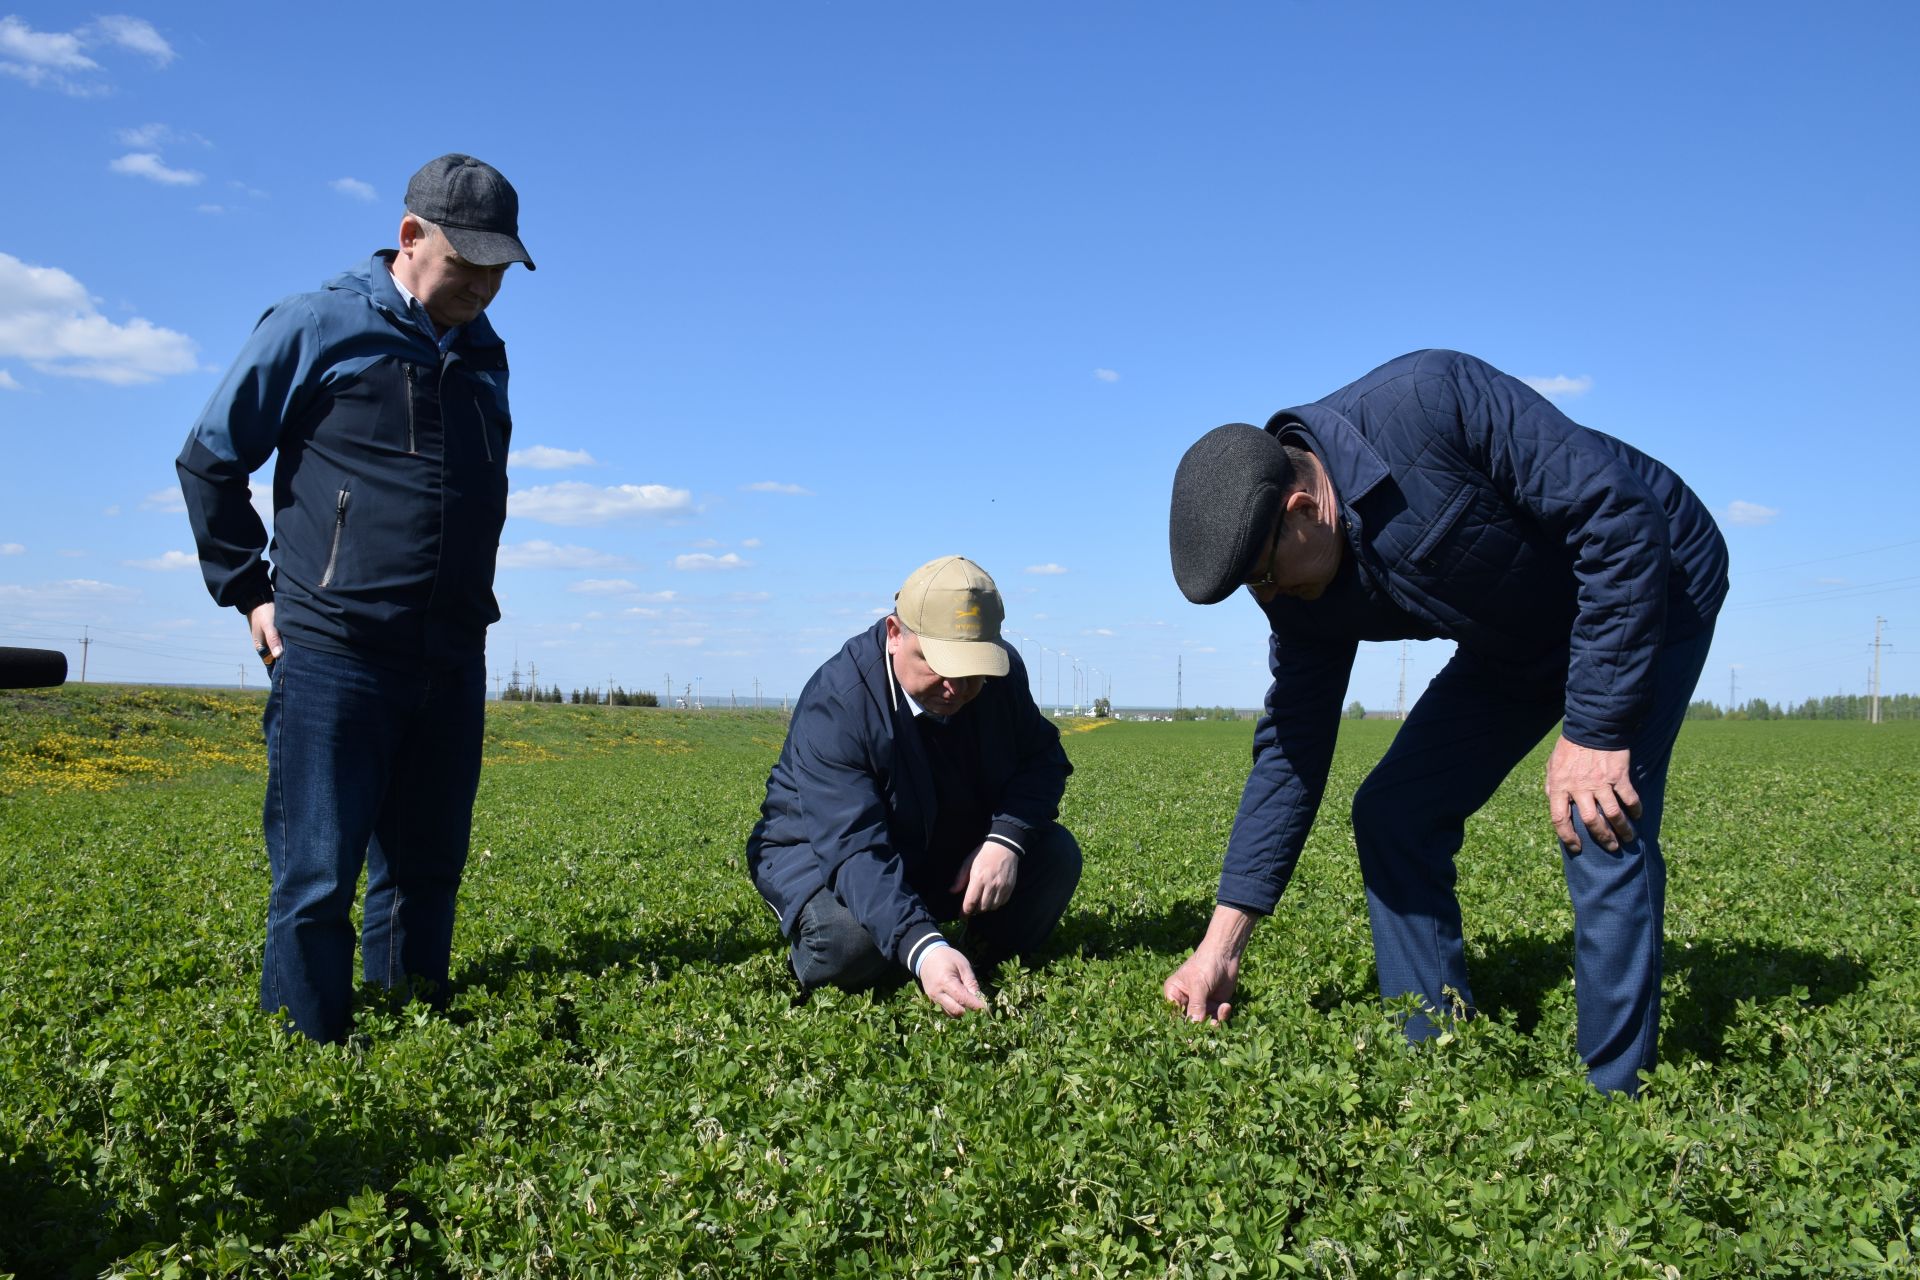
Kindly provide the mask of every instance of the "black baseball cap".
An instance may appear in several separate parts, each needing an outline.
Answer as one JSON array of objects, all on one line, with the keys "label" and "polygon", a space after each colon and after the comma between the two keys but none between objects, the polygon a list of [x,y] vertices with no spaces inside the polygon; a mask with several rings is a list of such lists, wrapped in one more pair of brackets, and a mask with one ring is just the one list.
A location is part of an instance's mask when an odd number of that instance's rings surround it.
[{"label": "black baseball cap", "polygon": [[472,156],[451,152],[427,163],[411,177],[404,200],[408,211],[438,226],[462,258],[479,266],[491,266],[521,262],[531,271],[536,267],[518,236],[518,193],[499,171]]}]

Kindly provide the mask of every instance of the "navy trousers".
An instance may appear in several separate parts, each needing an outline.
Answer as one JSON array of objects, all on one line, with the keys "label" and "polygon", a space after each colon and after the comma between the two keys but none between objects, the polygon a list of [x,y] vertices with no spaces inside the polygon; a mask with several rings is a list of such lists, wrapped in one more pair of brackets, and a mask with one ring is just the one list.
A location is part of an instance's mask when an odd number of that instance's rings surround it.
[{"label": "navy trousers", "polygon": [[[1512,669],[1457,653],[1416,703],[1388,751],[1354,796],[1353,819],[1383,997],[1417,994],[1436,1016],[1473,1005],[1465,963],[1454,859],[1464,840],[1464,824],[1562,716],[1564,688],[1516,684]],[[1609,853],[1587,833],[1577,854],[1561,846],[1563,869],[1574,909],[1577,1046],[1594,1086],[1604,1091],[1638,1092],[1638,1073],[1653,1066],[1657,1052],[1666,874],[1658,843],[1670,753],[1711,644],[1712,629],[1666,646],[1655,661],[1652,708],[1630,747],[1630,777],[1644,807],[1634,840]],[[1410,1040],[1437,1034],[1433,1019],[1417,1014],[1405,1026]],[[1539,797],[1539,823],[1548,824],[1545,798]]]},{"label": "navy trousers", "polygon": [[[1055,823],[1021,859],[1013,895],[1000,909],[969,917],[960,944],[974,963],[983,969],[1011,956],[1027,956],[1045,942],[1056,927],[1078,883],[1082,867],[1082,854],[1072,834]],[[796,979],[806,991],[830,983],[847,990],[860,990],[875,983],[891,963],[831,888],[822,888],[807,901],[794,928],[789,955]],[[937,920],[947,921],[961,916],[961,896],[943,892],[923,896],[924,903]]]},{"label": "navy trousers", "polygon": [[368,875],[360,938],[365,981],[392,988],[416,986],[434,1003],[446,999],[456,896],[466,858],[484,734],[484,662],[445,671],[398,671],[288,642],[273,669],[264,725],[269,763],[263,824],[272,878],[260,996],[263,1010],[286,1010],[299,1031],[321,1042],[341,1041],[350,1029],[354,940],[350,915],[363,865]]}]

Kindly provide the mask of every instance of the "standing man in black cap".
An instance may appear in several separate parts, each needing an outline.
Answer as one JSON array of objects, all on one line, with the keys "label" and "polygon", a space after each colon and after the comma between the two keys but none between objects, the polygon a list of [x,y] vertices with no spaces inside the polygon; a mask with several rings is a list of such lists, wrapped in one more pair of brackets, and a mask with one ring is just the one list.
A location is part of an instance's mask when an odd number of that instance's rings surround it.
[{"label": "standing man in black cap", "polygon": [[[272,882],[260,1000],[316,1041],[339,1041],[349,1032],[354,940],[349,917],[363,860],[369,876],[360,937],[365,980],[445,1001],[456,896],[466,856],[483,732],[485,629],[500,616],[491,588],[506,503],[510,420],[506,350],[484,314],[513,262],[535,267],[518,237],[518,194],[498,171],[470,156],[449,153],[425,165],[409,181],[398,247],[268,310],[196,423],[176,464],[211,595],[246,617],[255,651],[268,667],[266,839]],[[249,476],[275,455],[273,542],[249,501]]]},{"label": "standing man in black cap", "polygon": [[1237,423],[1208,432],[1182,458],[1174,482],[1169,536],[1175,578],[1190,601],[1214,604],[1245,586],[1269,619],[1271,683],[1206,938],[1164,985],[1164,995],[1193,1019],[1228,1017],[1247,935],[1282,895],[1322,796],[1357,642],[1444,636],[1459,644],[1353,799],[1353,820],[1383,996],[1418,995],[1425,1010],[1406,1024],[1410,1039],[1436,1034],[1433,1018],[1471,1005],[1454,871],[1466,820],[1559,720],[1565,724],[1544,772],[1547,807],[1574,907],[1578,1048],[1598,1089],[1634,1093],[1657,1048],[1665,874],[1658,838],[1670,752],[1703,665],[1727,582],[1726,547],[1707,509],[1671,469],[1627,444],[1572,422],[1525,384],[1457,351],[1421,351],[1399,358],[1319,401],[1275,414],[1264,430]]},{"label": "standing man in black cap", "polygon": [[[1055,728],[1036,707],[1020,659],[1000,637],[1004,606],[991,576],[965,557],[947,556],[920,566],[895,596],[895,611],[850,641],[811,677],[798,700],[783,750],[768,779],[762,814],[747,843],[748,874],[790,938],[789,964],[804,992],[829,983],[852,991],[873,983],[893,962],[912,974],[928,998],[953,1017],[984,1006],[973,965],[1031,953],[1050,936],[1080,880],[1081,854],[1073,835],[1055,821],[1070,767]],[[961,946],[951,945],[939,922],[966,920]]]}]

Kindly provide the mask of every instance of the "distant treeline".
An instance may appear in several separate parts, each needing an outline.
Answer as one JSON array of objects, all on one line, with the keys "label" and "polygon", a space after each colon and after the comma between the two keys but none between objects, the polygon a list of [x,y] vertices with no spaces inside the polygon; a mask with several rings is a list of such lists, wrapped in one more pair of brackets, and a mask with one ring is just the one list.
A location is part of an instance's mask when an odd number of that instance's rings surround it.
[{"label": "distant treeline", "polygon": [[547,689],[529,688],[511,685],[500,692],[501,701],[516,701],[647,707],[656,707],[660,704],[656,694],[644,691],[629,692],[617,685],[610,693],[597,689],[575,689],[565,695],[557,685]]},{"label": "distant treeline", "polygon": [[[1788,707],[1757,698],[1729,709],[1705,700],[1690,703],[1686,718],[1692,720],[1866,720],[1870,718],[1871,698],[1859,695],[1830,695]],[[1920,695],[1898,694],[1879,698],[1879,714],[1882,721],[1920,719]]]}]

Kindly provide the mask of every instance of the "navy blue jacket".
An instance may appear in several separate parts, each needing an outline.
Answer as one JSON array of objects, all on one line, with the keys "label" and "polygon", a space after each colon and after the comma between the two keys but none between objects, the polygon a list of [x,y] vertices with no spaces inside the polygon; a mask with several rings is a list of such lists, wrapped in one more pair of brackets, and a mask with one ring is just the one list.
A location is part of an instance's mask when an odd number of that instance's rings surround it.
[{"label": "navy blue jacket", "polygon": [[[483,315],[463,325],[445,354],[399,294],[382,254],[334,278],[319,292],[291,296],[266,312],[189,435],[176,465],[208,588],[218,604],[245,609],[272,598],[277,629],[297,643],[393,666],[418,668],[458,665],[483,655],[485,628],[500,616],[491,587],[507,495],[506,461],[510,435],[505,347]],[[248,476],[275,454],[273,543],[249,501]]]},{"label": "navy blue jacket", "polygon": [[1647,713],[1652,663],[1662,644],[1694,635],[1712,622],[1727,591],[1727,549],[1709,512],[1675,472],[1632,446],[1571,421],[1527,385],[1466,354],[1433,349],[1402,356],[1317,402],[1276,413],[1265,429],[1312,452],[1328,471],[1346,524],[1342,570],[1320,600],[1277,597],[1268,604],[1272,681],[1221,877],[1219,901],[1270,912],[1286,885],[1324,790],[1351,666],[1359,641],[1448,637],[1473,656],[1512,668],[1515,681],[1564,692],[1564,736],[1581,746],[1625,749]]},{"label": "navy blue jacket", "polygon": [[[886,652],[886,619],[851,639],[811,677],[799,697],[780,757],[770,774],[761,817],[747,841],[748,873],[790,936],[804,904],[821,888],[832,888],[883,953],[911,968],[917,951],[940,934],[935,921],[910,883],[924,866],[940,814],[931,769],[905,694],[897,688]],[[971,719],[980,751],[978,779],[993,812],[989,831],[1021,847],[1033,847],[1031,835],[1054,821],[1070,768],[1055,727],[1034,704],[1021,656],[1006,644],[1011,664],[1008,676],[986,680],[980,693],[954,717]]]}]

